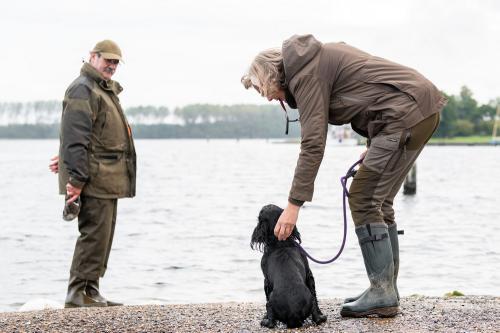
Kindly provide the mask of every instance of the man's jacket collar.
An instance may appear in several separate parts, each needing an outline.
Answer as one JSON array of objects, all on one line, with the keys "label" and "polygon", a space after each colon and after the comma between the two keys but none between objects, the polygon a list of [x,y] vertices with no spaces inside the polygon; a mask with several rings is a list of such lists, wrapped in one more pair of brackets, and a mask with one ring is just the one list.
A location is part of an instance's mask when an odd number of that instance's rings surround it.
[{"label": "man's jacket collar", "polygon": [[98,83],[101,88],[107,91],[110,91],[117,95],[124,89],[121,86],[117,81],[109,80],[105,80],[102,76],[92,65],[88,63],[84,63],[81,69],[81,75],[88,77]]}]

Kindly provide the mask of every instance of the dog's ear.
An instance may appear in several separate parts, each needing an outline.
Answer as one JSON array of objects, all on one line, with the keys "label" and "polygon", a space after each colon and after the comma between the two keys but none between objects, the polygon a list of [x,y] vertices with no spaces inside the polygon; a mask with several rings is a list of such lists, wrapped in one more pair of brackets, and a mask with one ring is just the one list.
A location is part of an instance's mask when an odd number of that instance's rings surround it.
[{"label": "dog's ear", "polygon": [[[280,216],[283,211],[283,209],[273,204],[270,204],[263,207],[260,212],[258,218],[258,223],[253,233],[250,245],[252,249],[257,249],[261,251],[265,250],[267,246],[272,246],[278,240],[274,235],[274,229],[277,222]],[[300,234],[299,237],[300,240]]]},{"label": "dog's ear", "polygon": [[261,211],[258,218],[258,223],[253,232],[250,245],[253,250],[263,251],[263,250],[267,244],[269,229],[269,224],[268,217]]}]

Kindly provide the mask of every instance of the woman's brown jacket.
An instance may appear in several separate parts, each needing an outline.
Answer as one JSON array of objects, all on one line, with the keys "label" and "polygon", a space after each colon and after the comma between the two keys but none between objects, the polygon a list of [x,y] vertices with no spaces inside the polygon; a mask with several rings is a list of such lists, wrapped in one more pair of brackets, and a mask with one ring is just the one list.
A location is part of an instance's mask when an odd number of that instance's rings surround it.
[{"label": "woman's brown jacket", "polygon": [[426,118],[440,111],[446,103],[446,99],[438,89],[427,79],[415,70],[369,54],[344,43],[332,43],[322,44],[311,35],[296,35],[283,42],[282,48],[284,71],[284,86],[287,90],[287,101],[290,106],[296,105],[299,109],[301,128],[301,149],[289,197],[291,202],[311,201],[313,196],[314,183],[324,152],[327,135],[328,123],[336,125],[351,123],[352,128],[358,133],[368,138],[373,137],[381,131],[391,133],[410,128]]}]

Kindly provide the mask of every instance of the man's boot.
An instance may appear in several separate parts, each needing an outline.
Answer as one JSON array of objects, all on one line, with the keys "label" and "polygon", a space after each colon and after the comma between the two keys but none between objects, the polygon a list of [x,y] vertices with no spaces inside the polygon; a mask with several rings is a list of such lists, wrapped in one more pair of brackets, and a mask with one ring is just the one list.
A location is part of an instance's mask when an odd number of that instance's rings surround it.
[{"label": "man's boot", "polygon": [[[399,268],[399,249],[398,234],[402,234],[403,230],[399,231],[398,232],[396,223],[388,225],[388,231],[391,243],[392,252],[393,256],[394,268],[394,288],[397,296],[398,302],[400,299],[399,293],[397,287],[397,280]],[[369,288],[362,293],[356,296],[346,298],[343,303],[347,303],[354,302],[367,292]]]},{"label": "man's boot", "polygon": [[120,303],[107,300],[99,293],[99,281],[97,280],[95,281],[89,281],[89,284],[91,287],[90,293],[97,291],[97,294],[100,300],[104,300],[107,304],[107,306],[123,306],[123,303]]},{"label": "man's boot", "polygon": [[98,286],[95,281],[81,279],[75,276],[71,276],[69,281],[68,290],[67,296],[65,302],[65,308],[86,307],[103,307],[108,306],[107,302],[99,293]]},{"label": "man's boot", "polygon": [[343,304],[341,311],[342,317],[364,317],[370,315],[377,315],[383,317],[390,317],[395,316],[398,312],[398,301],[394,287],[394,265],[389,233],[386,223],[373,223],[356,227],[356,231],[364,261],[365,266],[370,283],[370,287],[356,300],[352,302]]}]

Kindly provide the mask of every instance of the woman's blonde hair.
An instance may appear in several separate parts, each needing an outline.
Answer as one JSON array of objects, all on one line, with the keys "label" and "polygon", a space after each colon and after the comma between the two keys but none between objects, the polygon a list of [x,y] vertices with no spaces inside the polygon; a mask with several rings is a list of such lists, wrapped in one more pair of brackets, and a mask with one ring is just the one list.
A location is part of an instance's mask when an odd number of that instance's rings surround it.
[{"label": "woman's blonde hair", "polygon": [[241,81],[245,88],[248,89],[253,86],[262,96],[266,97],[278,90],[280,87],[280,80],[283,75],[283,59],[281,49],[273,48],[261,52],[257,55],[251,64],[247,74],[242,77]]}]

